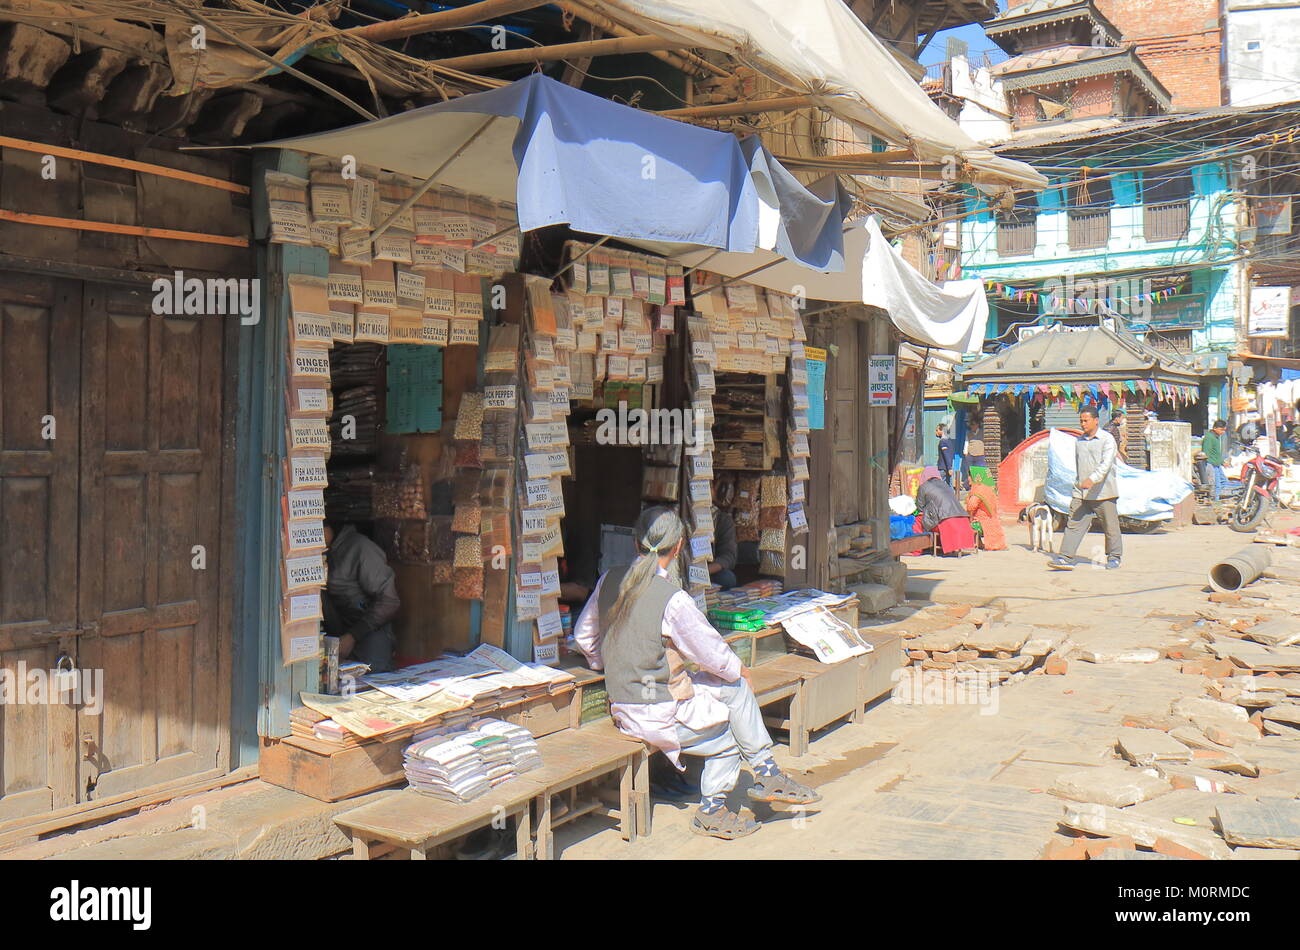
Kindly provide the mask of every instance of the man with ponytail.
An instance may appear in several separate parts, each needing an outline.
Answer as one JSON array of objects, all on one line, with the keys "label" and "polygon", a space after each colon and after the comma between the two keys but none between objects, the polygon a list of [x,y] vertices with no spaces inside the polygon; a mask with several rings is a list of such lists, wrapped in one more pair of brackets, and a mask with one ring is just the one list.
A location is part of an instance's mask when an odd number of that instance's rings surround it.
[{"label": "man with ponytail", "polygon": [[[783,773],[772,758],[772,742],[764,726],[746,669],[681,585],[680,556],[686,534],[681,519],[668,508],[656,507],[643,511],[634,528],[639,554],[629,567],[612,569],[600,578],[575,627],[575,639],[593,669],[604,669],[614,722],[623,733],[659,748],[679,770],[681,752],[706,757],[701,782],[702,801],[690,825],[698,833],[730,840],[756,832],[757,823],[728,807],[727,798],[739,779],[742,756],[749,764],[756,778],[748,793],[754,801],[812,804],[822,796]],[[687,673],[685,663],[693,663],[700,672]]]}]

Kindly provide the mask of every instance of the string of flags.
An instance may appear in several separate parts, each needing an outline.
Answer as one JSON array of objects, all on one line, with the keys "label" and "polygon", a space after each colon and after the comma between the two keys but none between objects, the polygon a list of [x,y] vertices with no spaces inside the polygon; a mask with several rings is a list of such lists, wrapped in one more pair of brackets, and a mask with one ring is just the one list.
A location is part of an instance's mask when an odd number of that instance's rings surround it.
[{"label": "string of flags", "polygon": [[965,391],[978,395],[990,395],[1006,394],[1030,399],[1035,402],[1048,399],[1055,401],[1074,401],[1091,398],[1095,403],[1104,398],[1112,401],[1127,394],[1132,396],[1151,395],[1162,401],[1176,403],[1191,403],[1197,401],[1200,393],[1197,386],[1142,379],[1109,382],[1011,383],[969,383]]},{"label": "string of flags", "polygon": [[1045,301],[1051,310],[1061,310],[1072,313],[1086,313],[1101,312],[1103,308],[1112,310],[1145,302],[1161,302],[1178,294],[1181,288],[1175,286],[1160,290],[1123,297],[1062,297],[1044,292],[1018,288],[993,280],[984,280],[985,292],[999,298],[1038,305]]}]

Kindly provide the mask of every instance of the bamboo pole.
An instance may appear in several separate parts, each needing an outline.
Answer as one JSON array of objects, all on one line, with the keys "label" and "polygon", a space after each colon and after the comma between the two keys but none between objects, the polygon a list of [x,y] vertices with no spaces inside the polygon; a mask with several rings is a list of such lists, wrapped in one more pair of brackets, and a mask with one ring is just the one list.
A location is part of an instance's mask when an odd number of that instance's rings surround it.
[{"label": "bamboo pole", "polygon": [[408,16],[341,31],[340,36],[360,38],[380,42],[426,33],[483,23],[487,20],[503,17],[543,6],[542,0],[481,0],[463,7],[434,13]]},{"label": "bamboo pole", "polygon": [[439,165],[423,184],[414,190],[371,234],[370,239],[372,243],[388,230],[398,217],[411,208],[436,182],[439,176],[455,161],[500,117],[496,115],[490,115],[469,138],[458,147],[455,152]]},{"label": "bamboo pole", "polygon": [[258,49],[190,7],[186,6],[178,6],[180,12],[221,36],[246,52],[284,72],[295,77],[321,91],[346,105],[368,120],[376,120],[376,116],[338,90]]},{"label": "bamboo pole", "polygon": [[692,118],[709,118],[735,116],[775,111],[786,111],[814,106],[811,96],[790,96],[769,98],[744,102],[736,102],[681,108],[662,111],[657,113],[662,116],[679,119]]},{"label": "bamboo pole", "polygon": [[[637,35],[633,30],[620,24],[615,21],[580,4],[566,1],[555,4],[565,12],[594,26],[614,36],[629,37]],[[692,64],[698,70],[711,72],[720,77],[731,76],[728,71],[691,52],[683,50],[679,54],[665,51],[651,51],[651,55],[686,73],[692,73]]]},{"label": "bamboo pole", "polygon": [[616,55],[678,49],[679,43],[654,36],[633,36],[542,46],[525,49],[488,52],[433,61],[431,65],[467,71],[541,62],[546,62],[590,56]]},{"label": "bamboo pole", "polygon": [[877,152],[813,156],[793,156],[779,155],[775,156],[782,164],[791,165],[845,164],[865,165],[893,163],[899,161],[905,161],[914,157],[910,149],[894,149]]}]

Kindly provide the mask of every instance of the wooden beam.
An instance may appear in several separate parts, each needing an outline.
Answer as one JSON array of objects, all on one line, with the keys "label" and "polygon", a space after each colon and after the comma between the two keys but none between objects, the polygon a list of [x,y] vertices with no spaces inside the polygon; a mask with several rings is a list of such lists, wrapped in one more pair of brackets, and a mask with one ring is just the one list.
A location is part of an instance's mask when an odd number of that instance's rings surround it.
[{"label": "wooden beam", "polygon": [[662,111],[656,114],[673,118],[709,118],[734,116],[776,111],[787,111],[815,106],[810,96],[790,96],[769,98],[744,102],[725,103],[713,105],[696,106]]},{"label": "wooden beam", "polygon": [[29,141],[0,135],[0,147],[50,155],[115,167],[174,179],[227,191],[237,194],[250,194],[250,187],[213,177],[148,163],[82,150]]},{"label": "wooden beam", "polygon": [[408,16],[341,31],[340,36],[360,38],[380,42],[426,33],[479,24],[487,20],[511,15],[545,5],[541,0],[481,0],[463,7],[434,13]]},{"label": "wooden beam", "polygon": [[276,68],[305,82],[346,105],[368,120],[374,120],[379,118],[342,93],[317,79],[281,61],[249,44],[238,36],[204,16],[191,7],[177,7],[183,13],[246,52],[266,62]]},{"label": "wooden beam", "polygon": [[0,220],[11,221],[18,223],[61,228],[72,230],[151,237],[163,239],[223,245],[237,247],[249,247],[248,238],[114,223],[48,216],[0,209]]},{"label": "wooden beam", "polygon": [[0,10],[0,22],[27,23],[68,39],[75,39],[79,45],[113,49],[130,54],[135,58],[158,64],[167,64],[166,48],[162,35],[150,28],[114,20],[107,16],[91,16],[67,3],[56,0],[22,0],[22,3],[10,3]]},{"label": "wooden beam", "polygon": [[[592,61],[591,57],[583,57],[583,58],[566,63],[561,79],[564,84],[577,88],[581,88]],[[590,22],[584,21],[579,24],[579,41],[590,41],[601,38],[602,31]]]},{"label": "wooden beam", "polygon": [[680,49],[680,43],[654,36],[632,36],[535,47],[526,49],[497,51],[432,61],[432,65],[460,70],[493,69],[508,66],[579,58]]}]

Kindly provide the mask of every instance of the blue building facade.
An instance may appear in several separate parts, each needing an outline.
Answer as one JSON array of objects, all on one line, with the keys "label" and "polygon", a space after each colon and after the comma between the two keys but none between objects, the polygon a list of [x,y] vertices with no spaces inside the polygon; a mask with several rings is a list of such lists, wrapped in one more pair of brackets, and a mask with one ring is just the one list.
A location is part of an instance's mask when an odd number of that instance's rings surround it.
[{"label": "blue building facade", "polygon": [[[1238,258],[1238,231],[1243,199],[1235,191],[1227,161],[1194,162],[1207,151],[1193,141],[1169,143],[1169,133],[1151,137],[1152,145],[1120,145],[1103,135],[1027,150],[1002,150],[1033,164],[1050,177],[1053,186],[1036,195],[1018,195],[1014,208],[992,208],[984,196],[969,192],[962,236],[963,276],[984,278],[991,306],[985,348],[990,353],[1052,323],[1095,325],[1108,322],[1211,372],[1226,369],[1228,355],[1236,349],[1244,269]],[[1210,378],[1202,396],[1210,419],[1227,411],[1224,381]]]}]

